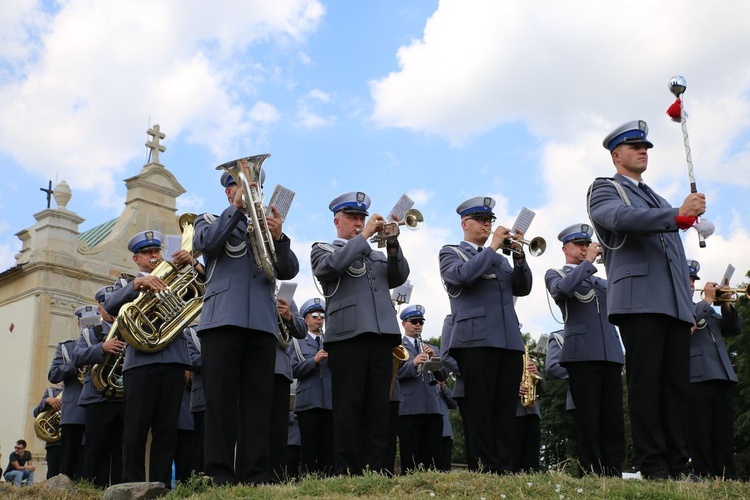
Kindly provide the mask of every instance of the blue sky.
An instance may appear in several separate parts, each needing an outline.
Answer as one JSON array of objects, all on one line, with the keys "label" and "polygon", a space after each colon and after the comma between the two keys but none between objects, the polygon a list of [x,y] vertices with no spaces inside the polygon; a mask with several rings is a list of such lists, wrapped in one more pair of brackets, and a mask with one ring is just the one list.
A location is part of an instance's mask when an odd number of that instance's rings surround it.
[{"label": "blue sky", "polygon": [[545,236],[549,245],[545,256],[530,259],[535,281],[533,295],[517,301],[518,318],[533,336],[559,328],[548,311],[543,284],[544,271],[563,263],[556,236],[561,228],[586,220],[585,191],[594,177],[612,175],[613,166],[600,141],[613,128],[634,118],[648,121],[654,146],[645,180],[677,207],[688,192],[681,128],[663,114],[673,100],[666,84],[675,73],[687,77],[686,107],[698,188],[708,195],[708,217],[718,228],[705,250],[699,250],[694,231],[684,234],[687,255],[702,262],[704,279],[718,280],[729,262],[738,269],[733,281],[739,283],[750,266],[750,239],[745,207],[749,192],[750,42],[745,33],[750,4],[739,0],[707,3],[629,1],[626,8],[609,2],[476,0],[324,1],[320,0],[230,1],[97,2],[92,0],[41,2],[19,0],[0,4],[0,165],[6,181],[0,185],[0,271],[10,268],[21,245],[15,234],[34,223],[33,215],[47,206],[39,187],[65,179],[74,193],[67,207],[85,218],[83,231],[119,215],[125,196],[123,180],[136,174],[147,159],[146,128],[158,122],[166,136],[161,161],[189,191],[178,200],[180,211],[221,212],[226,202],[214,166],[239,156],[267,153],[267,192],[278,182],[298,193],[285,226],[301,262],[297,302],[316,295],[309,268],[309,245],[335,236],[327,203],[342,192],[363,190],[373,198],[372,211],[386,213],[404,191],[414,199],[427,220],[422,230],[405,234],[401,241],[412,268],[413,301],[427,306],[427,337],[436,335],[449,306],[439,278],[437,255],[441,245],[462,239],[455,207],[470,196],[489,195],[497,199],[498,222],[509,226],[524,205],[538,212],[528,236]]}]

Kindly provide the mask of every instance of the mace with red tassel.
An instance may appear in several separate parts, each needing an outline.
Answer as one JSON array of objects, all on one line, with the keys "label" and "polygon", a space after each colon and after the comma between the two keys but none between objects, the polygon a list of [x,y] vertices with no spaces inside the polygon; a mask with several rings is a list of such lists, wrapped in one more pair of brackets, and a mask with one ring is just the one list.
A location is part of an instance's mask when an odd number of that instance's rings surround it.
[{"label": "mace with red tassel", "polygon": [[[681,97],[684,93],[687,87],[685,78],[677,74],[669,80],[669,89],[676,98],[675,102],[668,108],[667,114],[673,121],[681,123],[686,156],[691,193],[697,193],[697,189],[694,174],[694,170],[688,133],[686,123],[687,116],[684,109],[683,101]],[[714,226],[711,222],[697,218],[696,222],[693,224],[699,236],[699,244],[702,249],[706,247],[705,239],[714,232]]]}]

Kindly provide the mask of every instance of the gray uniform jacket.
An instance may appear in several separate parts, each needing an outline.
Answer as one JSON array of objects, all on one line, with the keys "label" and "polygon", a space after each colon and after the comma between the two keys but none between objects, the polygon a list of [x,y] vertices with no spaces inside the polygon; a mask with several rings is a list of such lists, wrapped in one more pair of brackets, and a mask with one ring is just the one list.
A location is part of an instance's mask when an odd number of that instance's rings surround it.
[{"label": "gray uniform jacket", "polygon": [[[44,393],[39,404],[34,408],[33,413],[34,419],[43,411],[50,409],[51,407],[46,404],[46,399],[49,397],[56,397],[61,391],[61,389],[57,387],[48,387],[44,392]],[[54,442],[45,442],[45,449],[62,445],[61,444],[61,440],[58,440]]]},{"label": "gray uniform jacket", "polygon": [[458,408],[457,402],[453,399],[451,389],[446,385],[444,391],[439,390],[439,386],[435,386],[439,395],[439,399],[441,408],[441,412],[443,416],[443,429],[442,436],[443,438],[447,437],[453,440],[454,436],[450,419],[450,414],[449,410]]},{"label": "gray uniform jacket", "polygon": [[591,262],[585,260],[579,265],[574,267],[567,265],[562,268],[563,278],[557,270],[548,270],[545,276],[547,289],[563,313],[565,324],[565,340],[560,359],[560,363],[587,361],[603,361],[624,364],[624,357],[622,345],[616,329],[607,319],[607,281],[594,276],[597,269]]},{"label": "gray uniform jacket", "polygon": [[[275,374],[284,376],[291,383],[293,379],[292,368],[292,361],[290,353],[291,343],[289,348],[284,348],[277,341],[276,349]],[[290,305],[290,310],[292,317],[292,325],[287,324],[288,329],[291,336],[297,339],[304,339],[307,335],[307,325],[304,320],[299,314],[299,311],[294,300]]]},{"label": "gray uniform jacket", "polygon": [[63,404],[61,416],[61,425],[72,424],[85,425],[86,421],[84,408],[80,407],[78,404],[83,385],[78,380],[78,371],[73,360],[75,342],[71,339],[58,344],[52,363],[49,369],[48,376],[49,382],[54,384],[63,383],[63,395],[62,400]]},{"label": "gray uniform jacket", "polygon": [[737,310],[733,308],[731,313],[725,310],[719,315],[713,307],[704,301],[700,301],[695,306],[696,316],[699,325],[706,321],[704,328],[697,328],[691,338],[690,383],[702,382],[712,380],[724,380],[737,383],[738,379],[732,367],[723,337],[737,336],[741,331],[741,326]]},{"label": "gray uniform jacket", "polygon": [[[77,368],[82,368],[88,366],[87,372],[79,400],[79,405],[83,407],[90,404],[104,402],[122,403],[122,399],[108,398],[101,394],[95,387],[92,382],[91,375],[91,368],[95,365],[104,361],[107,354],[102,350],[102,344],[106,339],[108,332],[110,331],[111,325],[104,320],[97,328],[87,327],[83,329],[76,342],[74,353],[74,363]],[[101,331],[100,335],[97,335],[97,330]]]},{"label": "gray uniform jacket", "polygon": [[[546,373],[549,377],[567,381],[569,377],[566,369],[560,365],[560,358],[562,351],[562,347],[564,344],[563,331],[562,330],[551,333],[550,335],[547,350],[545,364]],[[575,406],[570,389],[568,387],[566,402],[566,410],[575,410]]]},{"label": "gray uniform jacket", "polygon": [[[428,371],[423,369],[419,372],[413,361],[418,354],[412,339],[405,336],[402,339],[402,344],[409,353],[409,359],[401,365],[398,371],[398,377],[402,398],[399,410],[399,415],[436,414],[441,413],[440,397],[437,392],[435,386],[430,386]],[[424,344],[432,348],[434,352],[439,352],[438,348],[425,342]]]},{"label": "gray uniform jacket", "polygon": [[194,329],[190,328],[190,332],[187,338],[188,349],[192,367],[191,380],[191,390],[190,411],[193,412],[205,411],[205,399],[201,371],[201,344],[200,339]]},{"label": "gray uniform jacket", "polygon": [[[155,364],[168,364],[173,363],[183,365],[189,370],[190,360],[184,332],[176,337],[165,349],[154,353],[141,352],[126,344],[125,359],[123,365],[123,372],[133,368]],[[105,304],[105,310],[113,316],[117,316],[122,306],[133,301],[140,295],[140,291],[134,289],[133,281],[120,278],[114,283],[114,290],[107,298]],[[140,272],[138,276],[146,276],[150,273]]]},{"label": "gray uniform jacket", "polygon": [[[524,345],[513,303],[513,296],[525,296],[530,293],[532,285],[532,275],[525,258],[522,264],[515,264],[512,268],[506,258],[489,248],[485,251],[479,252],[466,242],[461,242],[459,246],[445,245],[439,253],[441,276],[449,296],[453,321],[453,328],[449,350],[455,348],[486,347],[500,348],[524,352]],[[456,252],[462,252],[467,261]]]},{"label": "gray uniform jacket", "polygon": [[294,377],[298,379],[298,385],[296,389],[296,398],[295,411],[303,411],[317,408],[321,409],[332,410],[332,393],[331,372],[325,359],[317,366],[314,361],[314,357],[318,351],[317,342],[308,334],[304,339],[294,342],[290,347],[292,362],[292,369]]},{"label": "gray uniform jacket", "polygon": [[452,392],[452,396],[453,400],[465,397],[464,384],[457,362],[448,352],[451,339],[452,327],[452,317],[450,314],[445,317],[442,329],[441,338],[441,356],[445,369],[452,373],[454,377],[454,386]]},{"label": "gray uniform jacket", "polygon": [[[246,216],[233,206],[229,206],[218,216],[204,214],[195,219],[194,249],[202,252],[206,263],[206,288],[198,331],[230,326],[265,332],[276,337],[278,327],[275,294],[275,282],[269,281],[263,271],[256,265],[251,245],[246,233],[247,223]],[[277,259],[276,268],[278,280],[292,279],[299,272],[299,264],[296,256],[290,247],[290,240],[285,234],[280,240],[274,242]]]},{"label": "gray uniform jacket", "polygon": [[[654,313],[667,315],[692,324],[694,319],[694,311],[690,293],[689,272],[683,246],[675,219],[679,208],[672,208],[665,199],[654,193],[659,203],[657,208],[651,198],[623,175],[616,174],[612,180],[620,185],[630,201],[630,206],[624,202],[610,180],[597,178],[590,189],[590,216],[602,243],[608,279],[608,312],[610,322],[617,324],[617,316],[623,314]],[[621,247],[615,251],[607,247]]]},{"label": "gray uniform jacket", "polygon": [[333,244],[319,243],[313,244],[311,254],[312,272],[322,286],[326,300],[326,343],[349,339],[367,332],[393,335],[393,345],[397,346],[400,338],[400,330],[390,295],[390,289],[402,285],[409,276],[409,264],[403,255],[400,245],[395,256],[386,256],[383,252],[372,249],[364,236],[360,234],[344,243],[337,239]]}]

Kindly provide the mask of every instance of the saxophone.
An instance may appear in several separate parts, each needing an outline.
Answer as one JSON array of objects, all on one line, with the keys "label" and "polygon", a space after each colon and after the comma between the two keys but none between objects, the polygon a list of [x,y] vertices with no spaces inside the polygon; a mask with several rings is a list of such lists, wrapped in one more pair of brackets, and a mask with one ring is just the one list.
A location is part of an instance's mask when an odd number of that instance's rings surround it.
[{"label": "saxophone", "polygon": [[526,387],[527,392],[521,396],[521,403],[525,408],[529,408],[533,407],[537,400],[536,388],[538,381],[542,378],[539,375],[528,370],[528,366],[532,361],[529,352],[528,345],[525,345],[525,352],[523,356],[523,369],[522,373],[521,386]]},{"label": "saxophone", "polygon": [[[59,441],[61,438],[61,431],[60,427],[61,419],[61,412],[57,411],[52,408],[50,408],[41,412],[35,417],[34,426],[35,433],[38,438],[48,443],[53,443]],[[62,391],[54,398],[61,399],[62,395]]]}]

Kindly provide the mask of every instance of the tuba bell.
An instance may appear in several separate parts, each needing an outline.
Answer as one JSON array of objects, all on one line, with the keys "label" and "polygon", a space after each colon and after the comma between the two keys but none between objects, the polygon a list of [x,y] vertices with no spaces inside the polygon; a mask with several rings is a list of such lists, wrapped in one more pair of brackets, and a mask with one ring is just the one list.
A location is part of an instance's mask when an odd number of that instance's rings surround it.
[{"label": "tuba bell", "polygon": [[[247,232],[251,245],[256,264],[264,273],[270,282],[274,282],[276,278],[276,264],[277,260],[273,238],[266,223],[263,202],[263,194],[260,187],[261,181],[261,170],[263,161],[268,158],[271,154],[263,154],[242,158],[225,163],[216,167],[217,170],[226,170],[243,190],[242,197],[244,208],[248,216]],[[254,181],[259,186],[251,185]]]},{"label": "tuba bell", "polygon": [[[164,349],[183,332],[200,313],[205,293],[205,284],[192,264],[184,264],[181,269],[169,262],[162,260],[150,275],[160,277],[167,285],[167,289],[162,291],[148,291],[142,294],[135,300],[123,306],[119,312],[118,319],[120,334],[126,342],[138,351],[151,353],[158,352]],[[192,247],[196,214],[186,213],[180,216],[179,223],[182,234],[181,248],[189,252],[193,257],[197,256]]]},{"label": "tuba bell", "polygon": [[[61,438],[61,431],[60,427],[61,421],[61,412],[53,409],[54,408],[50,408],[41,412],[35,417],[34,424],[34,430],[37,437],[43,441],[50,443],[58,442]],[[54,398],[61,399],[62,397],[62,391]]]}]

